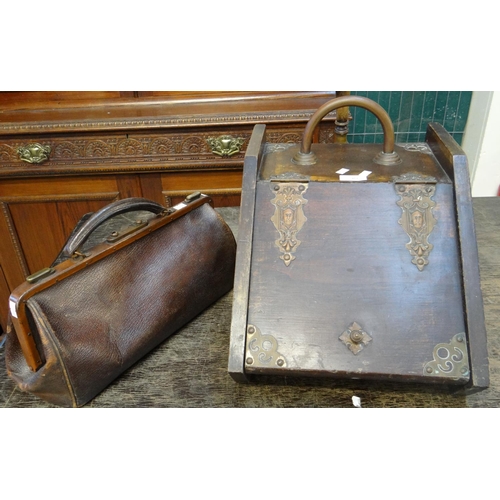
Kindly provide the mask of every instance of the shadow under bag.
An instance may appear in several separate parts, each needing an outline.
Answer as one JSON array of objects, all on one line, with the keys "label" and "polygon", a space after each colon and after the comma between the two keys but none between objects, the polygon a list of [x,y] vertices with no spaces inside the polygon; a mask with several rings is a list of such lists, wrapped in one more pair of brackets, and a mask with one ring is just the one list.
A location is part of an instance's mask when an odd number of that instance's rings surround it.
[{"label": "shadow under bag", "polygon": [[[211,198],[195,192],[173,208],[166,208],[154,202],[140,198],[130,198],[118,201],[83,219],[74,231],[53,266],[31,276],[11,294],[9,301],[11,320],[7,333],[6,360],[8,374],[20,387],[55,405],[77,407],[85,405],[123,372],[232,288],[236,247],[232,231],[211,205]],[[84,244],[113,219],[133,213],[141,216],[117,231],[113,231],[88,250]]]}]

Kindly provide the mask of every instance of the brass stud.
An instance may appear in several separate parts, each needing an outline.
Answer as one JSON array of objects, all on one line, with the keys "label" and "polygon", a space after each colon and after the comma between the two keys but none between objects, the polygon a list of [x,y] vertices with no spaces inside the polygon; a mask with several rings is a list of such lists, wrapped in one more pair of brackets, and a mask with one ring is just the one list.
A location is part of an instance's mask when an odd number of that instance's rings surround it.
[{"label": "brass stud", "polygon": [[363,339],[363,335],[361,331],[357,330],[353,330],[351,331],[350,332],[350,338],[353,343],[359,344]]}]

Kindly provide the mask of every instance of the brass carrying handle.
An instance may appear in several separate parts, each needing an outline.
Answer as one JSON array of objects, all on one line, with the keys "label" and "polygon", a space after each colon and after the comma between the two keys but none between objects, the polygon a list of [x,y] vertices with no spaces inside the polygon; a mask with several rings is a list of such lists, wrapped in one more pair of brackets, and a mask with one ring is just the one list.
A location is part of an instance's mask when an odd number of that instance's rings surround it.
[{"label": "brass carrying handle", "polygon": [[384,135],[383,151],[374,158],[374,162],[384,165],[393,165],[401,163],[400,157],[394,150],[394,129],[390,118],[386,111],[377,103],[367,98],[359,96],[341,96],[333,99],[322,105],[313,115],[310,119],[305,128],[301,144],[300,151],[294,156],[292,161],[297,164],[304,165],[312,165],[316,163],[316,157],[311,150],[312,138],[313,133],[318,124],[328,113],[339,108],[349,106],[355,106],[363,108],[373,113],[381,123],[383,129]]}]

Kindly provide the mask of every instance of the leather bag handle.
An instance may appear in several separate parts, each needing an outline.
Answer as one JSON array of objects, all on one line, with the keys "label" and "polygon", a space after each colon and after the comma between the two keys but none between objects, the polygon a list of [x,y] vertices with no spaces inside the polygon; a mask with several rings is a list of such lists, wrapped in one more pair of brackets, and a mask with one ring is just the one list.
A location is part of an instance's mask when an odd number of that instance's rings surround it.
[{"label": "leather bag handle", "polygon": [[94,230],[103,223],[115,216],[123,213],[142,210],[151,212],[157,214],[161,213],[167,209],[156,202],[142,198],[135,197],[118,200],[104,207],[90,216],[70,237],[63,248],[60,255],[64,258],[70,258],[90,236]]},{"label": "leather bag handle", "polygon": [[361,96],[341,96],[333,99],[325,103],[312,115],[305,128],[301,144],[300,151],[293,157],[292,161],[297,164],[302,165],[311,165],[315,164],[317,160],[314,154],[311,150],[312,136],[315,129],[323,118],[332,111],[342,107],[355,106],[363,108],[373,113],[381,123],[383,129],[384,135],[383,151],[374,158],[374,162],[384,165],[395,165],[401,163],[400,157],[394,150],[394,130],[393,125],[388,114],[379,104],[372,100]]}]

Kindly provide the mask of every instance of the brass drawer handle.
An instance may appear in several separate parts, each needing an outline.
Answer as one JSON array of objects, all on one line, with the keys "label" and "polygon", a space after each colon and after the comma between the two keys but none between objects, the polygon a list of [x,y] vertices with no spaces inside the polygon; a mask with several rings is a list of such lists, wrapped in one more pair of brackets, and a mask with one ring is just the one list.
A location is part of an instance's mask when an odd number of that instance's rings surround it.
[{"label": "brass drawer handle", "polygon": [[49,159],[49,155],[51,151],[51,146],[44,146],[38,143],[32,143],[25,146],[21,146],[17,148],[17,152],[21,160],[33,164],[40,164]]},{"label": "brass drawer handle", "polygon": [[241,147],[244,143],[244,138],[235,138],[229,135],[223,135],[216,138],[212,137],[207,138],[206,140],[211,149],[212,153],[222,157],[229,157],[235,155],[241,151]]}]

